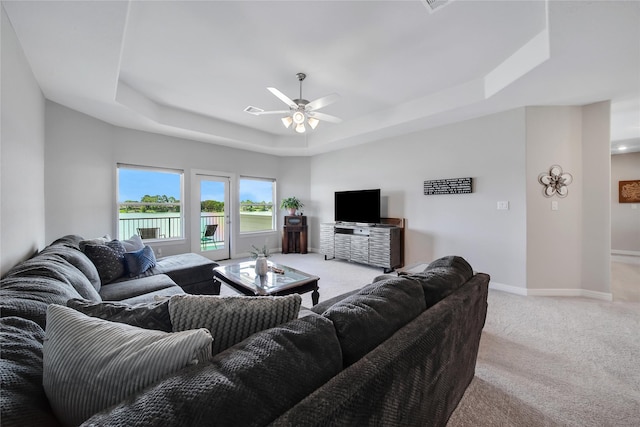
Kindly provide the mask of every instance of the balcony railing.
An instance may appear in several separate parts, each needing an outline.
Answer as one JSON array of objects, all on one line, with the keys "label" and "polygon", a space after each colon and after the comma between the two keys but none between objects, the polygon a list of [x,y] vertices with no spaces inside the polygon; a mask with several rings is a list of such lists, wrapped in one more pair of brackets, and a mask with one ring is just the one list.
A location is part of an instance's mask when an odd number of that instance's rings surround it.
[{"label": "balcony railing", "polygon": [[[157,239],[163,239],[178,238],[182,237],[182,220],[180,216],[148,215],[137,214],[136,217],[126,218],[119,218],[119,237],[121,241],[129,238],[133,235],[140,235],[139,229],[157,229]],[[206,228],[206,225],[214,224],[218,224],[215,234],[215,241],[223,241],[225,234],[225,226],[224,215],[220,213],[213,213],[200,216],[200,229],[202,234]]]}]

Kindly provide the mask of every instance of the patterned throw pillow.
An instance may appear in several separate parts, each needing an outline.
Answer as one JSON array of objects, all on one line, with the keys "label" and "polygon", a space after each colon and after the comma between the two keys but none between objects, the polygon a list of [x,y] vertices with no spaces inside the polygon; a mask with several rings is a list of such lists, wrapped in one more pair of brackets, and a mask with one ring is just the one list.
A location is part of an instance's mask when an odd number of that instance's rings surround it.
[{"label": "patterned throw pillow", "polygon": [[124,275],[126,271],[125,267],[124,258],[125,250],[121,242],[117,240],[113,240],[103,245],[101,244],[87,244],[84,248],[84,252],[87,256],[95,265],[101,280],[102,285],[109,283],[118,278]]},{"label": "patterned throw pillow", "polygon": [[237,343],[257,332],[271,328],[290,321],[297,318],[301,303],[301,297],[297,294],[283,296],[233,296],[225,297],[206,295],[173,295],[169,302],[169,310],[173,331],[183,331],[196,328],[207,328],[213,336],[212,354],[216,354]]},{"label": "patterned throw pillow", "polygon": [[99,318],[105,320],[127,324],[141,328],[172,332],[172,327],[168,308],[169,298],[150,303],[130,304],[119,302],[104,302],[96,303],[82,299],[71,299],[67,302],[67,306],[76,310],[86,315]]},{"label": "patterned throw pillow", "polygon": [[200,329],[175,333],[148,330],[87,316],[70,308],[53,304],[47,309],[46,335],[43,348],[43,386],[55,415],[66,425],[78,425],[94,414],[114,405],[139,392],[148,386],[187,366],[211,360],[211,334],[205,329]]},{"label": "patterned throw pillow", "polygon": [[131,277],[137,276],[145,272],[150,268],[156,266],[156,259],[151,246],[145,245],[142,249],[132,252],[128,252],[124,253],[125,263]]}]

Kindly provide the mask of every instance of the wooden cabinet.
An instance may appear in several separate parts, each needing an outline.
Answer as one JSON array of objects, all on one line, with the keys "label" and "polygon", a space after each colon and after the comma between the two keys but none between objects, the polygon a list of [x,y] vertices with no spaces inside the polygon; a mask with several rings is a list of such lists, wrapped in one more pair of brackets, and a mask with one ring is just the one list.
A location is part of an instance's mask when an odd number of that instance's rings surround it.
[{"label": "wooden cabinet", "polygon": [[387,272],[402,265],[402,238],[401,227],[389,225],[362,226],[335,224],[321,224],[320,231],[320,251],[326,259],[333,258],[346,260],[381,267]]},{"label": "wooden cabinet", "polygon": [[282,253],[296,253],[307,254],[307,225],[306,216],[285,216],[285,222],[283,227],[282,248]]}]

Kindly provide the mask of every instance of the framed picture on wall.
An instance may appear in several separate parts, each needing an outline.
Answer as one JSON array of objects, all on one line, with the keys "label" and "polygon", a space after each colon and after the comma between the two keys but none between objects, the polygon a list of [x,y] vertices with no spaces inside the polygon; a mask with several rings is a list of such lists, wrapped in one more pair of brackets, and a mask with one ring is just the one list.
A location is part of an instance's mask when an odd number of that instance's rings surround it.
[{"label": "framed picture on wall", "polygon": [[632,180],[630,181],[619,181],[619,203],[640,203],[640,180]]}]

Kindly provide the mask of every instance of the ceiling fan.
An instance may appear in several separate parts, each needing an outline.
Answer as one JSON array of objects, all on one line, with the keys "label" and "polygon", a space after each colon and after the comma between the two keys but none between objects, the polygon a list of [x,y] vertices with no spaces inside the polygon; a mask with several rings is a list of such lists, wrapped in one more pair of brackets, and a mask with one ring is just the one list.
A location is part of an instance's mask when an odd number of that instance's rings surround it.
[{"label": "ceiling fan", "polygon": [[244,111],[254,115],[277,114],[288,114],[281,119],[285,127],[288,128],[293,125],[293,129],[300,134],[306,132],[305,122],[314,130],[321,120],[334,123],[339,123],[343,120],[337,117],[316,111],[333,103],[339,99],[339,95],[335,93],[322,97],[310,102],[302,97],[302,81],[306,78],[306,74],[302,73],[297,73],[296,75],[300,83],[300,94],[298,99],[291,99],[274,87],[268,87],[267,89],[283,102],[288,105],[289,110],[266,111],[256,107],[248,106]]}]

